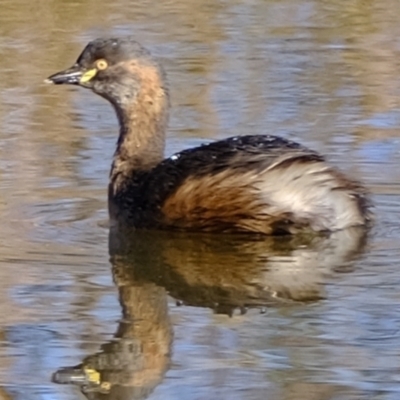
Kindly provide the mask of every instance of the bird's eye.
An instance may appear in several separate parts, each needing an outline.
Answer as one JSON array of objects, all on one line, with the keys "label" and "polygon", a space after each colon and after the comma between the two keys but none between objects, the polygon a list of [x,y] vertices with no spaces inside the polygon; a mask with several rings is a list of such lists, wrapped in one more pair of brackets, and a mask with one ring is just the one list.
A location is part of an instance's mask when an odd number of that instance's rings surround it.
[{"label": "bird's eye", "polygon": [[105,70],[108,66],[108,64],[106,60],[104,59],[100,59],[96,61],[96,68],[99,70]]}]

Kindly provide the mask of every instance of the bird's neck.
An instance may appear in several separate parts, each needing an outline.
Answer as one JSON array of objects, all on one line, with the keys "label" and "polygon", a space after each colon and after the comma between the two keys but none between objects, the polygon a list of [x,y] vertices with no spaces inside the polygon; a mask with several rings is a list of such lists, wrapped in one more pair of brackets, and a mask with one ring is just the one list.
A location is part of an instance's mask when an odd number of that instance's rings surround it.
[{"label": "bird's neck", "polygon": [[116,111],[120,127],[120,132],[110,174],[110,186],[111,194],[116,195],[118,191],[125,187],[127,182],[132,181],[136,174],[149,171],[163,159],[165,144],[165,133],[168,120],[168,112],[169,104],[167,92],[157,77],[153,77],[142,84],[138,93],[134,96],[132,101],[123,104],[115,102],[113,105]]}]

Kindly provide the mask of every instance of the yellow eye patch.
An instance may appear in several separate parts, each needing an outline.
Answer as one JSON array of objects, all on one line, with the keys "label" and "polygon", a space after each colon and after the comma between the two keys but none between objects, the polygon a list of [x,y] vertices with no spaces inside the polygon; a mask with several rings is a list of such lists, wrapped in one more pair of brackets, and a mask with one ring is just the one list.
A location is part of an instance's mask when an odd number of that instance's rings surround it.
[{"label": "yellow eye patch", "polygon": [[100,71],[104,70],[108,68],[108,64],[106,60],[104,59],[98,59],[95,64],[95,68],[93,68],[85,72],[80,79],[80,83],[85,83],[89,82],[92,78],[96,76],[97,72]]},{"label": "yellow eye patch", "polygon": [[97,73],[97,69],[95,68],[94,68],[87,71],[82,75],[80,79],[80,83],[85,83],[90,81]]}]

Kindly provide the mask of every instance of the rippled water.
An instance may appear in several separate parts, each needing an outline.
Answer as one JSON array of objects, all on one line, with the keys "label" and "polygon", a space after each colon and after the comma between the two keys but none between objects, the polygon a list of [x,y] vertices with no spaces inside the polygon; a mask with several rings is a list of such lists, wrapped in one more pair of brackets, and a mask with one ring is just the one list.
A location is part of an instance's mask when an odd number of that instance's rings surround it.
[{"label": "rippled water", "polygon": [[[219,1],[192,2],[175,0],[161,2],[116,0],[112,2],[2,0],[0,16],[0,214],[2,225],[0,232],[0,399],[211,399],[329,400],[347,399],[398,399],[400,395],[399,227],[400,199],[400,41],[400,4],[397,0],[365,1],[347,0]],[[107,226],[106,193],[109,166],[116,138],[116,121],[110,106],[85,90],[45,86],[42,79],[72,63],[88,40],[99,36],[131,34],[161,58],[169,77],[173,106],[167,154],[208,140],[240,134],[273,133],[299,141],[327,155],[328,159],[368,185],[376,205],[377,223],[367,239],[360,231],[341,232],[330,238],[255,239],[229,236],[142,234],[132,238],[110,235]]]}]

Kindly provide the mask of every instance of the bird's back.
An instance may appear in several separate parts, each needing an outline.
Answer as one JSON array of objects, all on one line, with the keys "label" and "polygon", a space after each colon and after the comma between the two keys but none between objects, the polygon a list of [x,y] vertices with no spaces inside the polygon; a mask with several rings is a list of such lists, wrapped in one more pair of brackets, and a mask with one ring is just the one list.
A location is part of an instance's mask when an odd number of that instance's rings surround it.
[{"label": "bird's back", "polygon": [[296,143],[278,137],[261,135],[235,137],[180,152],[165,160],[150,171],[137,174],[118,199],[112,199],[121,210],[120,218],[136,227],[161,228],[216,232],[253,232],[267,234],[293,233],[310,228],[316,231],[331,231],[359,225],[365,225],[370,221],[369,203],[364,189],[360,184],[345,177],[342,173],[326,164],[322,156]]}]

